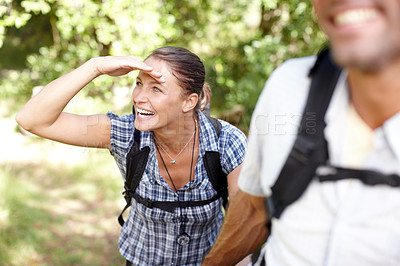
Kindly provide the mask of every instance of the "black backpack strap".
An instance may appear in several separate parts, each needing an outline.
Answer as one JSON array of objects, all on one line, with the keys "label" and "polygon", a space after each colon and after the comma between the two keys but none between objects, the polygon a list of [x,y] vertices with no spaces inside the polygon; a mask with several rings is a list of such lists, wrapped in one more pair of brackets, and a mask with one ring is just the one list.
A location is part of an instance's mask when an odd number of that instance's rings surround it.
[{"label": "black backpack strap", "polygon": [[[219,152],[210,151],[206,151],[205,155],[203,157],[203,161],[210,181],[220,197],[222,197],[223,201],[223,205],[225,209],[227,208],[228,198],[228,190],[227,175],[223,172],[222,167],[220,161],[220,156]],[[222,127],[221,123],[215,118],[206,115],[207,118],[213,126],[215,130],[218,137],[219,138]]]},{"label": "black backpack strap", "polygon": [[221,128],[222,130],[222,126],[218,119],[211,117],[207,115],[206,116],[209,121],[213,126],[213,127],[215,130],[218,137],[219,139]]},{"label": "black backpack strap", "polygon": [[117,219],[122,227],[124,223],[123,214],[127,208],[131,205],[131,200],[136,189],[140,181],[146,166],[150,150],[147,146],[140,150],[140,131],[135,128],[134,135],[134,142],[127,156],[126,163],[126,178],[124,186],[124,190],[123,194],[126,201],[126,205],[121,213]]},{"label": "black backpack strap", "polygon": [[324,129],[326,125],[324,120],[325,114],[338,79],[342,70],[334,65],[330,57],[328,50],[323,50],[318,56],[316,63],[309,73],[312,75],[312,81],[308,97],[300,125],[299,131],[293,147],[284,166],[283,167],[279,176],[272,188],[272,196],[266,199],[266,210],[267,208],[269,223],[272,216],[279,218],[286,207],[298,199],[303,193],[311,181],[315,174],[317,167],[328,160],[327,144],[324,135]]},{"label": "black backpack strap", "polygon": [[388,174],[388,175],[372,170],[365,170],[336,167],[328,165],[321,166],[317,170],[317,176],[321,182],[332,181],[336,181],[346,179],[358,179],[363,183],[370,186],[379,185],[386,185],[392,187],[400,187],[400,176],[396,174]]},{"label": "black backpack strap", "polygon": [[174,212],[176,208],[183,208],[201,206],[209,204],[214,201],[220,198],[219,194],[215,196],[207,200],[195,201],[185,201],[181,202],[177,201],[152,201],[146,198],[140,197],[137,193],[133,193],[133,198],[139,203],[143,205],[148,208],[156,208],[173,213]]},{"label": "black backpack strap", "polygon": [[[140,199],[140,197],[136,196],[135,191],[140,181],[146,167],[150,149],[149,147],[144,147],[141,151],[140,146],[140,131],[135,128],[134,137],[134,142],[130,151],[127,156],[126,178],[123,195],[127,203],[118,218],[119,223],[122,227],[124,223],[123,214],[130,206],[132,198],[134,198],[140,203],[146,206],[151,206],[170,211],[175,208],[173,205],[169,206],[170,202],[152,202],[147,199]],[[228,200],[227,177],[221,167],[219,154],[218,152],[206,151],[203,159],[208,176],[214,188],[217,192],[218,198],[222,196],[225,208]],[[209,116],[206,116],[213,126],[218,137],[219,137],[222,126],[218,120]],[[196,202],[190,202],[191,206],[200,206],[216,200],[214,196],[212,199],[206,201]]]},{"label": "black backpack strap", "polygon": [[228,190],[227,175],[223,172],[222,167],[220,161],[220,156],[219,152],[207,151],[203,157],[203,160],[209,179],[217,193],[223,200],[223,205],[226,210],[228,200]]}]

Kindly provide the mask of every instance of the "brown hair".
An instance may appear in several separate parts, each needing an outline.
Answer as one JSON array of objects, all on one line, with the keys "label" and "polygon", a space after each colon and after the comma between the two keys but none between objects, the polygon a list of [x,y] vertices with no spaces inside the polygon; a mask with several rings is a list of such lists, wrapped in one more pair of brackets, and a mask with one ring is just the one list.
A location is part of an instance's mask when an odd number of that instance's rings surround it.
[{"label": "brown hair", "polygon": [[200,110],[203,111],[205,110],[207,105],[210,103],[212,95],[212,92],[210,87],[208,83],[206,82],[204,82],[203,89],[201,94],[199,98],[200,106]]},{"label": "brown hair", "polygon": [[209,85],[205,81],[205,68],[202,62],[198,56],[187,49],[182,47],[169,46],[165,46],[157,49],[152,52],[147,58],[153,57],[162,60],[166,62],[171,70],[172,74],[177,78],[179,86],[183,88],[184,92],[188,95],[192,93],[198,94],[199,98],[195,111],[197,111],[200,107],[201,102],[205,103],[204,102],[203,98],[205,94],[202,87]]}]

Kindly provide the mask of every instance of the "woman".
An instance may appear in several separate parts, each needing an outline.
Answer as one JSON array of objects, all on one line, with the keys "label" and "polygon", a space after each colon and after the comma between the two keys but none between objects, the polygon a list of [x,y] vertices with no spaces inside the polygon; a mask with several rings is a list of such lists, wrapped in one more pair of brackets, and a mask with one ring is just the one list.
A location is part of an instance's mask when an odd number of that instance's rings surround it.
[{"label": "woman", "polygon": [[[237,180],[246,148],[246,138],[241,131],[224,121],[220,121],[222,128],[218,137],[209,120],[199,110],[204,88],[206,88],[204,66],[197,56],[184,48],[174,47],[163,47],[156,50],[143,62],[132,56],[93,58],[71,72],[57,79],[46,86],[23,107],[17,115],[16,120],[23,128],[42,137],[73,145],[110,149],[125,180],[126,174],[126,158],[134,142],[134,131],[140,130],[140,147],[148,146],[150,151],[145,170],[135,192],[138,197],[153,201],[176,202],[180,205],[171,212],[157,208],[150,208],[135,198],[132,202],[132,207],[120,235],[119,245],[121,254],[127,259],[127,264],[140,265],[199,265],[214,241],[222,224],[223,216],[220,198],[202,206],[187,206],[184,202],[206,201],[213,198],[217,193],[210,182],[202,158],[206,151],[218,151],[223,172],[228,176],[229,194],[231,198],[237,192]],[[132,96],[135,113],[120,117],[110,112],[105,115],[76,115],[62,112],[67,103],[86,85],[99,75],[121,76],[135,70],[140,70]]]}]

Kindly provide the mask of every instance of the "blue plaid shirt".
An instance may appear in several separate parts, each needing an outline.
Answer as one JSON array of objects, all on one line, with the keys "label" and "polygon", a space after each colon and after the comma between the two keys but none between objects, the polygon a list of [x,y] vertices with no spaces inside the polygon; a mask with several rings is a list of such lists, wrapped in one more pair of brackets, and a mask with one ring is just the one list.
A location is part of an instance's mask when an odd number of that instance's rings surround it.
[{"label": "blue plaid shirt", "polygon": [[[135,265],[199,265],[217,237],[223,222],[222,198],[206,205],[186,208],[176,208],[173,213],[156,208],[148,208],[133,199],[129,215],[120,233],[119,246],[121,254]],[[161,176],[159,171],[152,131],[145,131],[141,133],[140,144],[141,148],[149,145],[150,151],[147,166],[136,191],[139,196],[155,201],[177,201],[179,196],[181,201],[197,201],[210,199],[217,194],[208,178],[202,158],[206,151],[219,151],[222,170],[228,174],[243,162],[247,144],[246,137],[240,130],[226,122],[220,120],[222,127],[219,139],[212,125],[203,114],[199,111],[199,145],[200,149],[195,171],[195,179],[176,192],[172,190]],[[132,114],[120,117],[108,111],[111,122],[111,151],[124,179],[126,172],[126,156],[133,144],[134,118]],[[176,240],[181,231],[181,215],[187,218],[183,225],[185,231],[190,237],[190,243],[185,246],[178,245]]]}]

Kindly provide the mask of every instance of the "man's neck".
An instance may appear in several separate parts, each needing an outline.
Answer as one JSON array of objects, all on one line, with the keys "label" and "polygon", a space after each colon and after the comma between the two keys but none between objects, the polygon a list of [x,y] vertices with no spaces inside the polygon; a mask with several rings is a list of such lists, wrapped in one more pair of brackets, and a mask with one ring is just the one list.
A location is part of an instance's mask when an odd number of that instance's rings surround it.
[{"label": "man's neck", "polygon": [[399,61],[388,66],[380,72],[369,73],[363,72],[353,69],[348,69],[348,80],[350,88],[352,102],[356,110],[362,119],[373,129],[382,126],[384,122],[397,113],[400,112],[400,59]]}]

